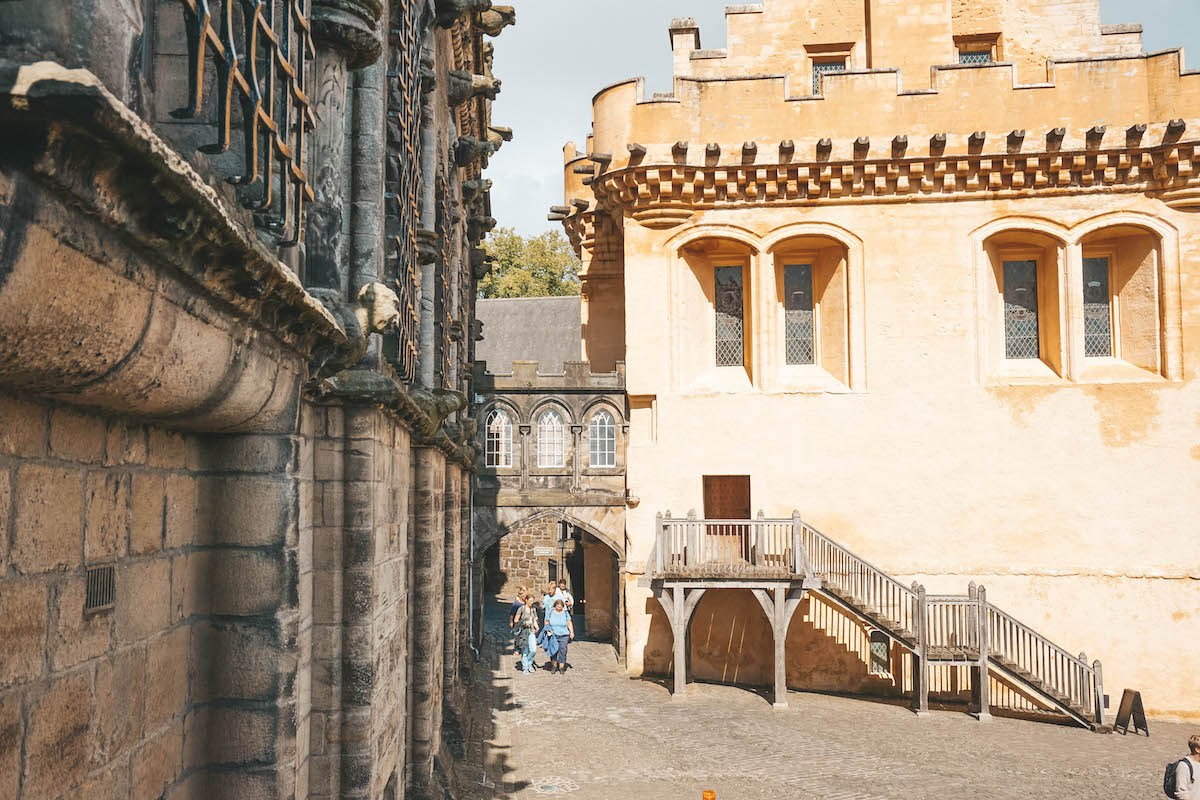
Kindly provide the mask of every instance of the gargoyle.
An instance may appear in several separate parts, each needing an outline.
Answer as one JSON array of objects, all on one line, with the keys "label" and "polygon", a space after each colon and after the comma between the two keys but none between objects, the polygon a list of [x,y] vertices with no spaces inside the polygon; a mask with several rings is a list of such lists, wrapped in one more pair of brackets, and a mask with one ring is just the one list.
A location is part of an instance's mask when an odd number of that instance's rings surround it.
[{"label": "gargoyle", "polygon": [[349,345],[337,351],[325,353],[311,365],[312,381],[317,382],[354,366],[367,352],[370,334],[387,332],[396,329],[400,322],[401,313],[399,299],[393,291],[383,284],[375,282],[365,285],[359,292],[353,304],[347,302],[339,290],[323,289],[310,289],[311,293],[326,307],[346,332]]},{"label": "gargoyle", "polygon": [[467,14],[485,12],[492,8],[491,0],[435,0],[435,15],[437,25],[443,28],[451,28],[457,19]]},{"label": "gargoyle", "polygon": [[516,12],[512,6],[492,6],[489,10],[478,13],[475,18],[475,26],[484,33],[493,37],[499,36],[504,28],[516,24]]},{"label": "gargoyle", "polygon": [[449,105],[454,108],[475,97],[483,96],[490,100],[495,100],[501,90],[502,82],[498,79],[483,75],[473,74],[464,70],[449,70],[447,74],[448,80],[447,88]]},{"label": "gargoyle", "polygon": [[449,415],[466,407],[467,403],[466,395],[457,391],[437,388],[431,389],[415,386],[409,392],[409,396],[428,417],[428,422],[420,427],[420,431],[424,436],[431,437],[437,434],[443,422]]},{"label": "gargoyle", "polygon": [[489,179],[473,179],[462,182],[462,197],[463,203],[468,204],[474,203],[478,197],[486,193],[492,188],[493,182]]},{"label": "gargoyle", "polygon": [[497,221],[495,218],[488,216],[473,216],[468,221],[468,238],[473,241],[481,241],[488,232],[495,228]]},{"label": "gargoyle", "polygon": [[455,164],[460,167],[465,167],[482,158],[486,158],[495,152],[496,148],[492,143],[464,135],[457,138],[454,150]]},{"label": "gargoyle", "polygon": [[447,424],[445,427],[448,437],[453,441],[460,445],[465,445],[471,442],[478,432],[478,420],[468,418],[455,423]]},{"label": "gargoyle", "polygon": [[498,151],[504,143],[512,140],[513,136],[513,132],[511,127],[489,126],[487,134],[487,140],[494,146],[494,150]]},{"label": "gargoyle", "polygon": [[480,280],[486,276],[491,271],[495,258],[489,254],[482,248],[477,247],[470,250],[470,260],[473,274],[476,279]]}]

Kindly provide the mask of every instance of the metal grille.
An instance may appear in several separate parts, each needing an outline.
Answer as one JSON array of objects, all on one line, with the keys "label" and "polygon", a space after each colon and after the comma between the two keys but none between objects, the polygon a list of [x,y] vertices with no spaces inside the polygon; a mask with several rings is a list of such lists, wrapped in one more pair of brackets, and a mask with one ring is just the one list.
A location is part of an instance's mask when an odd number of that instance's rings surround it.
[{"label": "metal grille", "polygon": [[714,269],[715,301],[715,357],[717,366],[742,366],[744,357],[743,332],[743,283],[741,266],[721,266]]},{"label": "metal grille", "polygon": [[555,410],[547,410],[540,415],[538,423],[537,443],[538,467],[561,467],[565,465],[564,430],[561,416]]},{"label": "metal grille", "polygon": [[605,410],[601,410],[594,415],[589,425],[589,465],[593,467],[616,467],[616,431],[615,422],[611,414]]},{"label": "metal grille", "polygon": [[1109,288],[1109,259],[1105,257],[1083,259],[1084,304],[1083,308],[1084,326],[1084,353],[1086,357],[1107,357],[1113,355],[1111,300]]},{"label": "metal grille", "polygon": [[890,652],[891,642],[887,634],[881,631],[872,631],[870,635],[871,665],[871,674],[875,675],[888,674],[891,668],[890,659]]},{"label": "metal grille", "polygon": [[[217,125],[218,141],[199,149],[212,155],[230,150],[234,99],[240,104],[244,173],[228,180],[239,187],[241,203],[256,213],[256,224],[279,238],[281,246],[294,246],[299,240],[306,200],[314,199],[304,167],[305,135],[316,123],[305,90],[306,62],[315,56],[305,0],[278,0],[266,3],[229,0],[182,0],[188,49],[188,106],[171,112],[177,119],[193,119],[202,115],[206,56],[210,52],[216,69]],[[219,21],[214,25],[214,5]]]},{"label": "metal grille", "polygon": [[989,64],[993,62],[992,54],[990,49],[979,51],[969,51],[959,50],[958,57],[959,64]]},{"label": "metal grille", "polygon": [[813,61],[812,84],[812,94],[820,94],[822,89],[822,78],[823,74],[830,73],[842,72],[846,71],[846,63],[844,59],[829,61]]},{"label": "metal grille", "polygon": [[811,265],[785,265],[784,270],[785,342],[785,356],[787,365],[815,364],[814,308]]},{"label": "metal grille", "polygon": [[1004,273],[1003,278],[1004,290],[1006,357],[1010,359],[1040,358],[1038,322],[1037,261],[1005,261],[1003,265]]},{"label": "metal grille", "polygon": [[451,261],[450,256],[450,197],[444,174],[439,174],[435,183],[436,213],[435,231],[438,238],[439,255],[436,267],[434,325],[434,344],[436,371],[435,382],[445,388],[451,376],[451,346],[449,335],[452,318],[453,297],[450,282]]},{"label": "metal grille", "polygon": [[509,416],[506,412],[500,409],[495,409],[489,414],[486,424],[486,466],[491,467],[512,467],[512,428]]},{"label": "metal grille", "polygon": [[110,565],[88,568],[86,577],[85,601],[83,610],[86,615],[113,608],[115,604],[115,567]]},{"label": "metal grille", "polygon": [[387,88],[388,94],[386,188],[387,204],[386,213],[389,248],[385,264],[386,278],[400,299],[401,319],[398,332],[385,336],[385,354],[402,380],[410,382],[416,378],[419,322],[416,233],[418,227],[421,180],[420,167],[420,131],[422,115],[422,91],[420,73],[420,55],[424,31],[420,23],[420,9],[425,4],[412,0],[398,0],[392,4],[392,23],[388,56]]}]

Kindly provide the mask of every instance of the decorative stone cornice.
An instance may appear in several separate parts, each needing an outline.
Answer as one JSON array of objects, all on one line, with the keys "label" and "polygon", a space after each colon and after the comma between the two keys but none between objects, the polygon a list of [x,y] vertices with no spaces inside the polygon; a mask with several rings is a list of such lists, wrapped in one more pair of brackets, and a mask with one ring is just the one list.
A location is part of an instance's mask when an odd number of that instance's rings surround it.
[{"label": "decorative stone cornice", "polygon": [[382,0],[312,0],[311,23],[314,42],[318,47],[327,46],[345,53],[348,69],[357,70],[375,63],[381,55],[383,44],[382,32],[379,25],[383,10]]},{"label": "decorative stone cornice", "polygon": [[[864,158],[819,158],[833,149],[817,147],[818,160],[759,164],[740,159],[737,163],[636,163],[599,175],[589,184],[599,207],[621,210],[648,228],[671,228],[684,222],[698,209],[762,204],[805,204],[835,202],[1022,196],[1041,193],[1077,193],[1113,191],[1158,193],[1169,206],[1184,209],[1200,209],[1200,140],[1180,140],[1168,135],[1157,145],[998,153],[962,152],[866,158],[863,138],[854,152],[863,154]],[[575,205],[553,209],[566,212],[564,222],[574,241],[587,247],[592,212]],[[903,146],[896,144],[893,152],[903,152]],[[736,148],[739,158],[746,149]]]}]

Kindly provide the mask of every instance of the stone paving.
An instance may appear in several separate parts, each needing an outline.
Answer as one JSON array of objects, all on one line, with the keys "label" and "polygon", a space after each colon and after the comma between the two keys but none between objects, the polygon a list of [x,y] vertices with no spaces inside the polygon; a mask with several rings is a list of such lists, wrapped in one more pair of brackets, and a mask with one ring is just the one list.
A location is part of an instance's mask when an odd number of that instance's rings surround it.
[{"label": "stone paving", "polygon": [[673,701],[664,685],[627,677],[609,644],[578,641],[570,645],[571,670],[565,675],[520,673],[508,644],[501,606],[489,610],[487,650],[473,701],[492,705],[491,722],[473,752],[483,763],[468,787],[460,784],[460,792],[473,800],[568,796],[576,800],[692,800],[705,789],[715,789],[718,800],[814,799],[829,800],[885,800],[889,798],[1102,798],[1116,800],[1161,796],[1161,778],[1166,761],[1182,756],[1187,736],[1200,727],[1151,722],[1152,738],[1095,734],[1076,728],[1002,718],[984,725],[958,711],[936,711],[920,719],[904,707],[856,699],[792,691],[788,710],[772,710],[769,698],[744,688],[690,683],[686,702]]}]

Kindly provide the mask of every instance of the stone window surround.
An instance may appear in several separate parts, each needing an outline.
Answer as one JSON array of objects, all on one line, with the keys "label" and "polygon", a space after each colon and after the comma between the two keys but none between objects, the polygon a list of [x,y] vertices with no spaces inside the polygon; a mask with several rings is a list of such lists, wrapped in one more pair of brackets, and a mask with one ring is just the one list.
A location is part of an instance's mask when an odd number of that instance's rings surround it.
[{"label": "stone window surround", "polygon": [[[819,63],[842,62],[845,71],[851,71],[862,67],[855,58],[856,49],[854,42],[841,42],[839,43],[809,44],[804,45],[805,53],[805,65],[806,73],[803,78],[805,86],[812,86],[817,80],[815,65]],[[813,91],[813,96],[820,96],[824,91],[823,86],[818,86],[817,90]]]},{"label": "stone window surround", "polygon": [[[527,446],[523,449],[527,456],[528,468],[522,471],[531,476],[555,476],[568,477],[573,475],[573,463],[576,456],[576,436],[572,435],[572,427],[576,424],[572,415],[567,407],[553,399],[547,399],[538,403],[531,411],[528,423],[522,424],[519,428]],[[551,410],[557,412],[562,426],[562,447],[563,457],[561,465],[540,466],[538,453],[539,441],[539,423],[543,414]]]},{"label": "stone window surround", "polygon": [[[977,293],[976,380],[982,384],[1028,384],[1119,383],[1173,381],[1182,380],[1182,321],[1178,231],[1166,221],[1136,212],[1114,212],[1087,219],[1069,227],[1041,218],[1002,218],[980,228],[971,236]],[[1105,255],[1105,244],[1086,242],[1110,228],[1138,227],[1157,240],[1156,265],[1159,370],[1155,372],[1132,364],[1116,356],[1105,358],[1085,358],[1083,336],[1083,254]],[[997,357],[995,343],[1003,341],[1003,318],[987,310],[995,306],[990,295],[999,294],[990,257],[986,249],[987,241],[1000,234],[1024,231],[1047,236],[1057,241],[1057,281],[1062,290],[1057,293],[1057,311],[1062,325],[1058,353],[1062,369],[1050,369],[1044,357],[1023,370],[1012,361]],[[1114,308],[1114,339],[1120,339],[1118,311]]]},{"label": "stone window surround", "polygon": [[1002,61],[1002,38],[1000,33],[984,33],[980,34],[955,35],[953,39],[956,58],[960,53],[980,53],[985,52],[989,53],[993,64]]},{"label": "stone window surround", "polygon": [[[610,399],[602,398],[593,399],[581,412],[580,417],[585,423],[577,423],[562,399],[551,395],[538,401],[530,411],[528,419],[524,419],[516,407],[504,399],[492,397],[480,408],[480,417],[486,420],[493,410],[502,409],[508,413],[513,427],[512,467],[487,466],[482,460],[477,467],[477,474],[496,477],[516,477],[526,473],[533,476],[571,476],[574,470],[574,459],[579,455],[579,473],[580,477],[624,475],[626,467],[625,449],[630,426],[626,415],[619,406]],[[536,420],[548,406],[553,406],[563,419],[565,464],[561,467],[538,467],[536,448]],[[616,431],[616,465],[612,467],[592,467],[588,456],[587,425],[592,415],[602,407],[612,415]],[[480,427],[478,443],[486,448],[486,428]]]},{"label": "stone window surround", "polygon": [[[491,399],[481,410],[481,418],[486,420],[494,410],[501,409],[509,415],[512,428],[512,440],[511,467],[488,466],[485,460],[478,464],[478,473],[497,476],[516,476],[521,474],[524,463],[529,457],[524,447],[525,440],[529,437],[530,425],[522,424],[517,408],[500,399]],[[483,438],[482,445],[486,453],[486,425],[479,430]]]},{"label": "stone window surround", "polygon": [[[744,282],[747,305],[746,345],[750,358],[744,370],[750,377],[748,386],[728,387],[725,391],[832,393],[866,392],[864,249],[861,240],[847,229],[826,222],[800,222],[782,226],[761,238],[736,225],[717,223],[695,225],[682,230],[663,243],[663,251],[671,253],[672,306],[670,340],[677,343],[686,341],[683,326],[684,312],[677,287],[695,279],[693,267],[684,253],[685,248],[702,240],[720,239],[748,249],[749,255],[743,257],[747,278]],[[829,238],[845,248],[848,384],[834,377],[820,366],[783,367],[782,312],[773,283],[760,279],[766,269],[774,270],[777,250],[786,250],[789,241],[808,236]],[[695,385],[707,377],[690,378],[683,373],[685,360],[676,345],[669,348],[670,372],[677,391],[703,390]],[[712,265],[735,263],[724,251],[710,257]],[[774,320],[779,322],[764,331],[754,324],[757,319]],[[708,342],[701,345],[711,360],[711,322]],[[716,372],[732,372],[733,368],[713,368]],[[775,337],[780,339],[777,348],[770,343]]]},{"label": "stone window surround", "polygon": [[[578,453],[582,453],[580,467],[580,476],[604,476],[624,474],[626,469],[625,451],[629,429],[629,425],[625,417],[615,405],[603,399],[597,399],[585,408],[581,417],[585,421],[581,430]],[[606,410],[612,418],[615,431],[615,465],[611,467],[592,466],[590,462],[590,445],[587,437],[592,417],[600,410]]]}]

